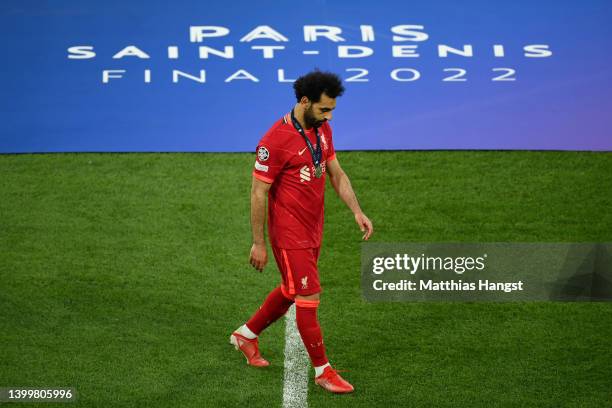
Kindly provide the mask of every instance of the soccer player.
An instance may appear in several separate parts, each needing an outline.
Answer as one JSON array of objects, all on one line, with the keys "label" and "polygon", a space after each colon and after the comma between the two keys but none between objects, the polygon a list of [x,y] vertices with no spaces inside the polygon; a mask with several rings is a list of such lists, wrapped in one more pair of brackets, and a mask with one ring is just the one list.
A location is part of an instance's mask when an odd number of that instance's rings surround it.
[{"label": "soccer player", "polygon": [[332,368],[327,357],[317,316],[321,289],[317,265],[320,249],[323,226],[325,181],[327,173],[336,192],[352,211],[365,241],[373,234],[372,223],[362,211],[346,174],[342,169],[334,151],[332,132],[329,121],[336,106],[336,98],[343,94],[344,88],[339,77],[332,73],[316,70],[296,79],[294,86],[297,104],[272,126],[259,142],[252,180],[251,199],[251,218],[253,241],[250,253],[250,264],[261,273],[268,260],[264,232],[266,201],[268,196],[268,234],[275,259],[281,274],[281,284],[269,293],[263,304],[247,322],[230,335],[230,342],[245,355],[248,365],[263,367],[270,365],[260,354],[258,347],[258,335],[271,324],[284,315],[292,304],[296,304],[296,321],[298,329],[315,371],[315,382],[326,390],[336,393],[352,393],[353,387]]}]

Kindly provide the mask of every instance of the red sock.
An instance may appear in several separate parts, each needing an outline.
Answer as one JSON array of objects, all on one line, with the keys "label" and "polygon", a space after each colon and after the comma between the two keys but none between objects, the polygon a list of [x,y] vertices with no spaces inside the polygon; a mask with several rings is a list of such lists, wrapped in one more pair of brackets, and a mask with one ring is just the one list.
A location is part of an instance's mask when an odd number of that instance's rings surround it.
[{"label": "red sock", "polygon": [[321,329],[317,317],[317,309],[319,304],[319,300],[312,300],[296,299],[296,323],[302,339],[314,367],[318,367],[328,363],[323,342]]},{"label": "red sock", "polygon": [[285,314],[293,302],[293,300],[286,298],[282,293],[280,286],[271,291],[262,305],[246,324],[249,329],[254,333],[258,335],[271,324]]}]

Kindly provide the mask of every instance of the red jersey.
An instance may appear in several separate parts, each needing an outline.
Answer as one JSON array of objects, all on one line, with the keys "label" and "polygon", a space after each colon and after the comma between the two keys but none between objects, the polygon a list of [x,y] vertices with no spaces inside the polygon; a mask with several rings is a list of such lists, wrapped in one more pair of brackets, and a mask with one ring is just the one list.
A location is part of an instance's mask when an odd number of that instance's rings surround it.
[{"label": "red jersey", "polygon": [[[321,144],[323,177],[316,178],[312,156],[302,136],[293,126],[290,112],[271,127],[257,145],[257,156],[253,175],[260,180],[272,185],[269,191],[268,204],[268,229],[271,243],[274,247],[289,249],[320,247],[323,228],[326,163],[335,158],[331,126],[326,122],[318,128]],[[316,150],[316,136],[313,128],[304,131]]]}]

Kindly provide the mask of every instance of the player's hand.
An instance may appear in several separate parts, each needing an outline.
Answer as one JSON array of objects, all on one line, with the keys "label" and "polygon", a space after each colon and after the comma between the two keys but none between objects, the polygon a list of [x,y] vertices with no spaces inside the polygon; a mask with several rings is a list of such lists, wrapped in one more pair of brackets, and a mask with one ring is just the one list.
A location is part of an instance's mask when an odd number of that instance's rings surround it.
[{"label": "player's hand", "polygon": [[260,272],[262,272],[268,260],[267,253],[266,244],[259,244],[253,243],[250,253],[250,263],[254,268]]},{"label": "player's hand", "polygon": [[356,213],[355,216],[355,220],[357,224],[358,224],[360,229],[364,234],[362,238],[364,240],[368,240],[372,234],[373,232],[373,226],[371,221],[365,214],[361,213]]}]

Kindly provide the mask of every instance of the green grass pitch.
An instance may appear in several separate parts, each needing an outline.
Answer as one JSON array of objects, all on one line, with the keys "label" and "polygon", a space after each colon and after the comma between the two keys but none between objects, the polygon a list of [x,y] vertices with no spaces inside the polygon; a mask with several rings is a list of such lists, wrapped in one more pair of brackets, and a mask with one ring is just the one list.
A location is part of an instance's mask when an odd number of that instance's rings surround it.
[{"label": "green grass pitch", "polygon": [[[0,155],[0,386],[38,387],[73,386],[79,391],[78,407],[276,407],[282,400],[284,321],[280,321],[261,336],[262,351],[273,365],[263,370],[251,368],[227,342],[229,333],[251,315],[280,277],[273,262],[261,275],[247,265],[250,245],[249,198],[253,154],[55,154],[49,155]],[[360,233],[350,213],[328,185],[325,234],[320,266],[323,289],[320,317],[330,361],[357,387],[354,395],[330,396],[310,382],[308,400],[310,407],[612,407],[612,303],[366,303],[360,294]],[[612,154],[582,152],[340,152],[338,156],[376,230],[372,241],[558,242],[612,241]]]}]

